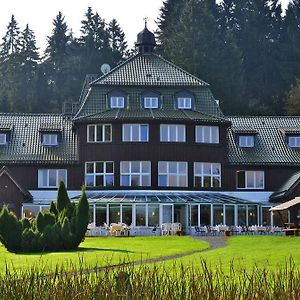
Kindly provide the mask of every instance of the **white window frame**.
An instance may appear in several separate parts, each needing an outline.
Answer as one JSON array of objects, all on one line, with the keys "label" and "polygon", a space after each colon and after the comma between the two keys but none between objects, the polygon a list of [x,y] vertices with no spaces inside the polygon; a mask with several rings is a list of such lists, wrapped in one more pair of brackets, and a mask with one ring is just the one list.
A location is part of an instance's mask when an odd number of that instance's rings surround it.
[{"label": "white window frame", "polygon": [[[125,142],[148,142],[149,140],[149,124],[123,124],[122,127],[122,141]],[[147,139],[145,140],[141,140],[142,134],[142,126],[147,127]],[[133,127],[138,127],[138,139],[136,140],[133,139]],[[130,131],[129,135],[130,135],[128,140],[125,140],[125,127],[129,127],[129,131]]]},{"label": "white window frame", "polygon": [[290,135],[292,136],[288,136],[288,143],[289,147],[294,148],[300,148],[300,136],[296,136]]},{"label": "white window frame", "polygon": [[6,145],[7,143],[7,134],[5,133],[0,133],[0,145]]},{"label": "white window frame", "polygon": [[[112,186],[114,186],[114,180],[115,182],[114,173],[114,162],[112,161],[87,161],[89,162],[85,162],[85,183],[86,187],[97,187],[96,182],[96,177],[99,176],[103,176],[103,187],[109,186],[106,183],[106,177],[109,176],[113,176],[113,182]],[[99,173],[96,172],[96,164],[98,163],[103,163],[103,172]],[[87,176],[93,176],[93,185],[87,185]],[[113,171],[112,173],[108,172],[107,171],[107,163],[112,163],[113,167]],[[89,164],[93,164],[93,173],[87,173],[87,165]]]},{"label": "white window frame", "polygon": [[111,96],[110,99],[110,108],[124,108],[125,106],[125,97],[119,96]]},{"label": "white window frame", "polygon": [[[108,143],[112,142],[112,125],[110,124],[89,124],[91,125],[87,125],[87,143]],[[100,126],[101,129],[99,130],[102,130],[102,141],[98,141],[97,138],[97,132]],[[107,127],[110,128],[110,138],[109,140],[105,140],[106,134],[105,136],[105,131]],[[93,138],[94,139],[90,140],[90,128],[94,127],[93,132]]]},{"label": "white window frame", "polygon": [[159,98],[157,97],[144,97],[144,108],[148,109],[155,108],[159,108]]},{"label": "white window frame", "polygon": [[[137,186],[145,186],[150,187],[151,185],[151,161],[121,161],[120,164],[120,186],[133,186],[131,185],[132,177],[134,176],[138,176],[139,178],[139,183],[141,183]],[[139,163],[139,172],[132,172],[132,164],[135,163]],[[144,185],[142,184],[142,180],[143,176],[149,176],[149,183],[148,185]],[[123,165],[124,163],[128,163],[129,165],[129,172],[126,172],[122,171]],[[149,168],[149,172],[143,172],[143,171],[142,167],[143,163],[147,163]],[[129,176],[129,185],[125,185],[123,181],[123,176]]]},{"label": "white window frame", "polygon": [[[160,127],[160,142],[178,142],[185,143],[186,141],[186,125],[182,124],[161,124]],[[179,140],[178,131],[179,131],[179,127],[184,128],[183,140]],[[174,128],[175,126],[175,141],[171,141],[171,129]],[[164,125],[165,126],[167,127],[167,135],[166,139],[163,139],[163,134],[162,134]]]},{"label": "white window frame", "polygon": [[[214,144],[218,144],[220,143],[219,136],[220,136],[219,131],[219,126],[210,126],[196,125],[195,128],[195,142],[198,143]],[[205,134],[204,134],[206,130],[209,130],[209,139],[207,140],[205,140]],[[200,132],[198,131],[201,131],[201,140],[199,137]],[[214,137],[214,134],[216,134],[216,138],[212,138]]]},{"label": "white window frame", "polygon": [[[67,169],[38,169],[38,188],[58,188],[59,184],[59,172],[63,172],[65,173],[64,175],[65,179],[64,181],[66,188],[67,186]],[[56,173],[56,182],[55,186],[50,186],[49,183],[50,178],[49,175],[50,171],[55,171]],[[42,181],[43,173],[46,172],[47,179],[47,185],[43,185],[43,179]]]},{"label": "white window frame", "polygon": [[253,135],[239,135],[238,137],[238,141],[239,147],[246,148],[253,148],[255,145],[255,136]]},{"label": "white window frame", "polygon": [[57,146],[58,144],[58,134],[56,133],[43,133],[42,136],[43,134],[42,140],[42,144],[45,146]]},{"label": "white window frame", "polygon": [[180,109],[192,109],[192,98],[190,97],[177,97],[177,108]]},{"label": "white window frame", "polygon": [[[160,176],[167,176],[167,187],[188,187],[188,164],[189,163],[180,161],[181,162],[173,161],[159,161],[158,164],[158,186],[166,186],[160,184]],[[176,176],[176,184],[175,186],[171,186],[170,183],[170,176]],[[167,171],[165,172],[161,172],[160,170],[160,166],[162,163],[166,163],[167,165]],[[170,164],[172,163],[176,163],[176,171],[175,173],[171,173],[170,170]],[[180,173],[179,168],[180,170],[180,164],[185,164],[185,173]],[[180,185],[180,176],[184,176],[183,175],[185,176],[185,185]]]},{"label": "white window frame", "polygon": [[[201,187],[199,188],[206,188],[204,185],[204,177],[210,177],[210,187],[208,188],[221,188],[221,163],[213,162],[214,163],[200,162],[194,162],[194,187],[196,187],[196,177],[201,177]],[[220,174],[213,174],[214,166],[214,165],[218,165],[219,173]],[[218,187],[214,187],[213,184],[214,177],[215,178],[219,180],[219,185]],[[196,173],[196,164],[199,164],[200,166],[201,171],[200,173]],[[204,167],[209,165],[210,172],[209,170],[209,173],[207,173],[203,171],[207,168]]]},{"label": "white window frame", "polygon": [[[261,190],[265,189],[265,171],[259,170],[240,170],[236,172],[236,188],[239,190]],[[238,187],[238,172],[244,172],[245,174],[245,187]],[[257,177],[256,174],[258,173],[262,173],[263,175],[263,182],[262,187],[258,187],[257,185],[256,178]],[[249,187],[248,182],[248,177],[250,173],[254,173],[254,178],[253,183],[254,181],[254,187]]]}]

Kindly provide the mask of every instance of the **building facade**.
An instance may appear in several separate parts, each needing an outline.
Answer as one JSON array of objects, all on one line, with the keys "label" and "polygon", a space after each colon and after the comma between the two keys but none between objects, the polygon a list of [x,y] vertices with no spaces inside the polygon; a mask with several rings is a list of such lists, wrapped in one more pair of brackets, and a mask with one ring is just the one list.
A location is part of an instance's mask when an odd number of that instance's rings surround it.
[{"label": "building facade", "polygon": [[85,186],[91,207],[91,222],[100,227],[113,222],[124,222],[146,234],[154,227],[160,227],[162,223],[181,222],[188,234],[194,226],[223,224],[232,225],[278,224],[279,220],[271,215],[269,210],[274,204],[289,200],[298,193],[300,158],[300,117],[228,117],[224,116],[207,83],[193,76],[155,53],[156,42],[153,35],[146,27],[138,36],[136,54],[103,76],[87,76],[75,114],[0,114],[0,205],[6,204],[19,215],[34,216],[40,211],[48,207],[51,201],[55,200],[57,187],[61,180],[65,181],[70,197],[75,201],[79,198],[81,186]]}]

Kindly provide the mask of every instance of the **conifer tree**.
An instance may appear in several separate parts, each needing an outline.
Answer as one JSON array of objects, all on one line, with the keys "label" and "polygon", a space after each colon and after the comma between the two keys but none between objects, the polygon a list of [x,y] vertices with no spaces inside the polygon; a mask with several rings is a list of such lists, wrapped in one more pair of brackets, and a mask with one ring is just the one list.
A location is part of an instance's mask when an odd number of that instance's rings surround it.
[{"label": "conifer tree", "polygon": [[11,20],[8,25],[7,27],[7,31],[5,35],[2,40],[4,41],[1,45],[1,55],[4,59],[11,55],[14,54],[18,53],[20,50],[20,29],[19,29],[17,21],[15,19],[14,15],[12,15]]},{"label": "conifer tree", "polygon": [[115,65],[119,63],[123,60],[128,56],[127,45],[127,43],[125,39],[125,35],[123,31],[115,18],[109,23],[108,28],[109,42],[112,53],[111,52],[113,64]]}]

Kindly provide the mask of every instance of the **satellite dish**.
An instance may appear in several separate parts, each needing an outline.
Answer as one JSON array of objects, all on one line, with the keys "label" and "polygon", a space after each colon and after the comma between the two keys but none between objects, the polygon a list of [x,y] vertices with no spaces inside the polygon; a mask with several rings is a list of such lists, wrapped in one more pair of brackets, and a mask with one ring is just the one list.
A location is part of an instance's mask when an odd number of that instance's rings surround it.
[{"label": "satellite dish", "polygon": [[104,63],[101,67],[101,71],[104,75],[108,73],[108,71],[109,73],[111,69],[110,65],[105,63],[105,65]]}]

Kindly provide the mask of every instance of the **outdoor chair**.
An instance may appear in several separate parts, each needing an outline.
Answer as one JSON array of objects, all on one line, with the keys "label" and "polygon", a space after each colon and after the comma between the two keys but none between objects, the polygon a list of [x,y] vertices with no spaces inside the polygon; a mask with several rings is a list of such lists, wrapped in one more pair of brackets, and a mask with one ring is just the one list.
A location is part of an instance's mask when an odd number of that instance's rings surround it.
[{"label": "outdoor chair", "polygon": [[171,227],[171,223],[163,223],[162,226],[162,235],[170,235],[172,229]]}]

